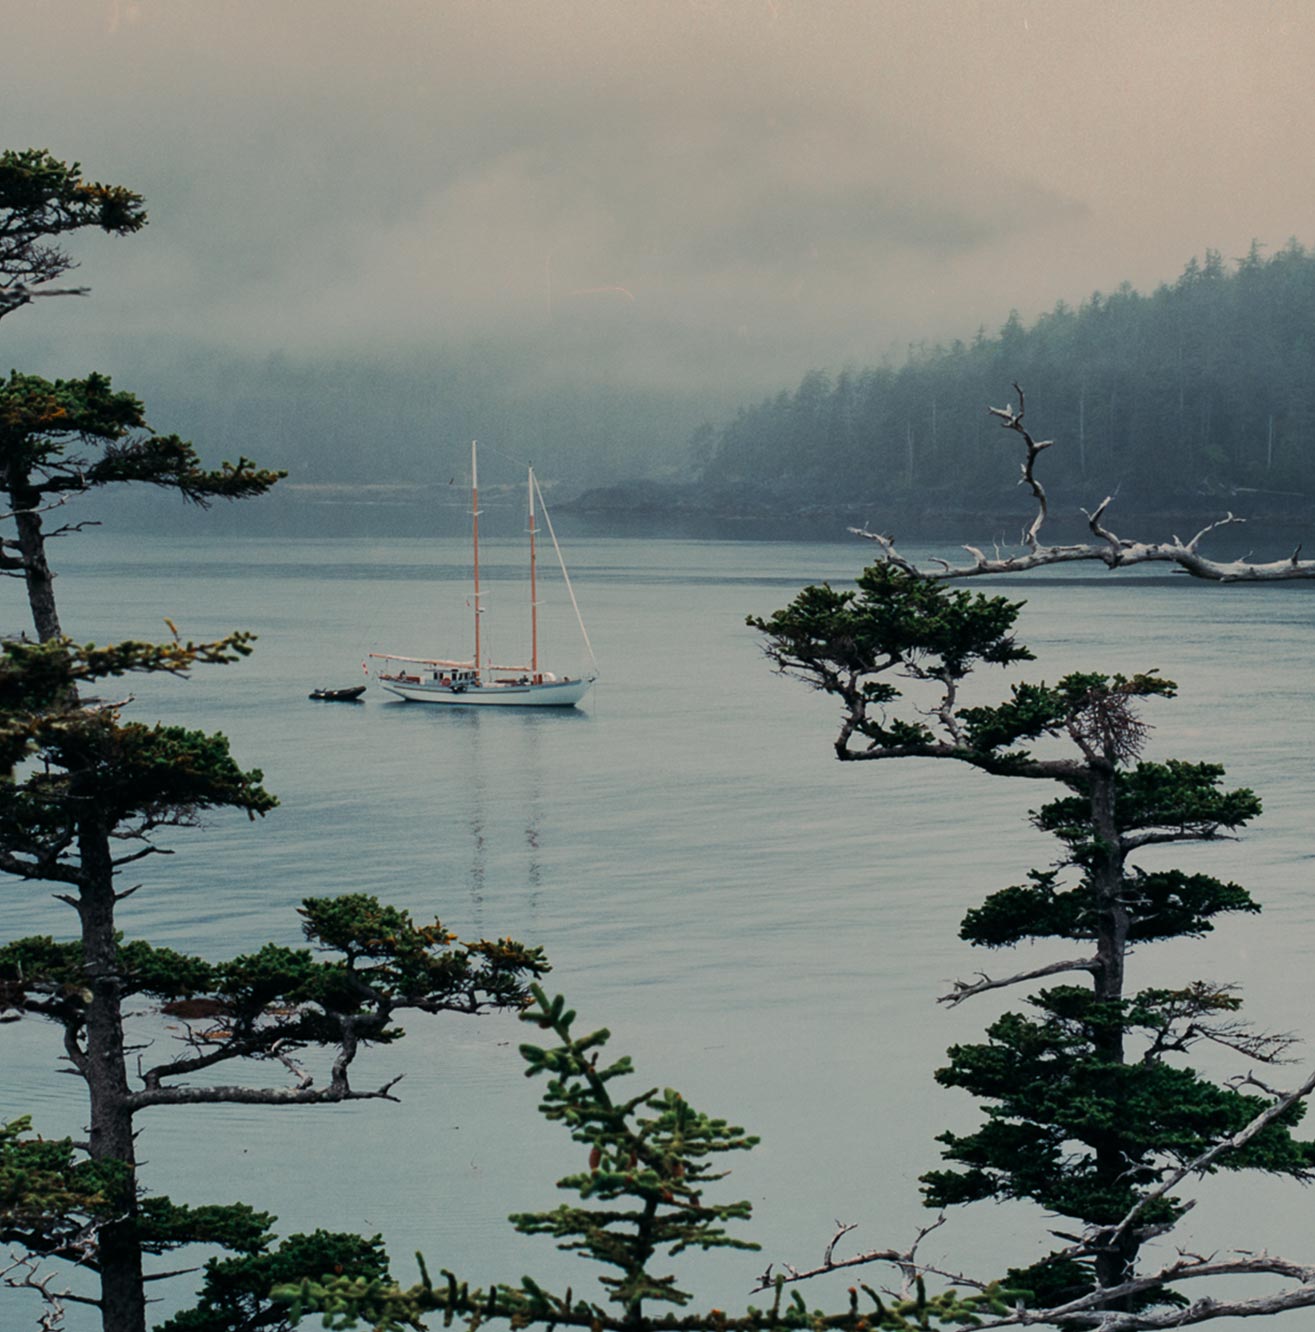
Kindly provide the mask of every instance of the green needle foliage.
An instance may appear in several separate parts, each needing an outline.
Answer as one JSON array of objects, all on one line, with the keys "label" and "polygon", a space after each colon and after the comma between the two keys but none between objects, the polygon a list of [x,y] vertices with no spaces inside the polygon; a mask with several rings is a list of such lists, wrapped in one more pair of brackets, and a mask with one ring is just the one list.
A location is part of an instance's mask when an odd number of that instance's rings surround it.
[{"label": "green needle foliage", "polygon": [[628,1056],[599,1069],[599,1055],[610,1034],[604,1029],[578,1039],[571,1034],[575,1015],[559,996],[550,1001],[537,985],[532,992],[537,1006],[521,1016],[559,1038],[556,1046],[521,1045],[527,1076],[549,1076],[540,1109],[545,1118],[566,1125],[574,1141],[588,1148],[588,1170],[560,1179],[558,1187],[578,1194],[582,1202],[622,1203],[621,1208],[562,1206],[552,1212],[519,1214],[510,1218],[521,1232],[552,1234],[562,1247],[619,1270],[620,1275],[599,1278],[630,1319],[641,1317],[645,1299],[685,1306],[692,1297],[675,1285],[675,1276],[650,1274],[647,1266],[662,1249],[675,1256],[692,1247],[757,1249],[757,1245],[730,1237],[724,1224],[749,1217],[749,1203],[705,1203],[704,1187],[726,1176],[713,1170],[709,1158],[752,1147],[758,1140],[737,1127],[694,1110],[677,1092],[650,1090],[620,1102],[613,1100],[608,1084],[633,1072]]},{"label": "green needle foliage", "polygon": [[634,1073],[629,1057],[603,1062],[608,1030],[575,1036],[575,1016],[560,995],[552,999],[537,985],[531,985],[532,1003],[520,1017],[556,1037],[556,1045],[521,1045],[527,1076],[548,1078],[539,1113],[566,1128],[585,1155],[584,1168],[557,1181],[580,1200],[549,1211],[515,1214],[509,1219],[521,1233],[551,1235],[562,1250],[577,1253],[601,1267],[606,1304],[548,1290],[527,1275],[518,1282],[475,1288],[444,1269],[441,1282],[433,1283],[421,1258],[422,1281],[405,1291],[380,1278],[336,1274],[291,1284],[275,1292],[295,1318],[322,1313],[325,1327],[346,1328],[366,1323],[381,1332],[425,1327],[425,1314],[441,1313],[445,1327],[456,1317],[472,1330],[492,1321],[520,1328],[536,1325],[607,1329],[611,1332],[753,1332],[757,1329],[839,1329],[845,1332],[910,1332],[937,1324],[967,1325],[1008,1312],[1010,1293],[996,1286],[964,1296],[952,1289],[930,1297],[921,1278],[912,1283],[908,1297],[883,1297],[866,1284],[851,1289],[847,1308],[834,1312],[808,1308],[798,1291],[784,1301],[785,1278],[776,1281],[770,1309],[751,1308],[734,1317],[719,1309],[677,1314],[693,1299],[673,1274],[651,1270],[660,1256],[675,1257],[691,1249],[758,1249],[756,1244],[729,1235],[727,1224],[749,1218],[749,1202],[715,1203],[706,1198],[706,1189],[727,1177],[714,1163],[723,1153],[748,1150],[758,1141],[739,1127],[695,1110],[676,1090],[652,1088],[620,1100],[613,1093],[615,1082]]},{"label": "green needle foliage", "polygon": [[978,992],[1066,973],[1085,974],[1088,982],[1043,989],[989,1025],[984,1042],[954,1046],[937,1082],[968,1091],[984,1103],[985,1121],[976,1132],[940,1135],[950,1167],[923,1175],[925,1201],[934,1208],[986,1199],[1028,1199],[1081,1225],[1068,1248],[1010,1278],[1036,1309],[1110,1289],[1110,1297],[1091,1306],[1123,1313],[1181,1301],[1171,1289],[1135,1280],[1141,1247],[1177,1223],[1187,1206],[1171,1192],[1183,1169],[1256,1169],[1305,1181],[1315,1175],[1315,1145],[1293,1136],[1305,1105],[1295,1100],[1231,1149],[1201,1160],[1276,1105],[1275,1096],[1215,1083],[1183,1062],[1203,1040],[1264,1064],[1281,1060],[1291,1038],[1258,1034],[1235,1016],[1241,1002],[1229,987],[1201,980],[1128,990],[1125,973],[1132,945],[1206,935],[1224,915],[1261,909],[1244,888],[1207,875],[1131,863],[1133,853],[1171,843],[1207,841],[1244,826],[1261,812],[1252,790],[1224,788],[1219,764],[1140,758],[1149,730],[1137,709],[1144,699],[1174,697],[1175,685],[1154,672],[1129,676],[1076,672],[1053,684],[1017,683],[998,704],[962,706],[960,690],[976,666],[1031,660],[1012,632],[1021,604],[946,588],[907,569],[885,562],[860,576],[856,593],[809,587],[771,618],[751,618],[777,668],[841,699],[845,710],[835,750],[841,759],[948,758],[994,774],[1057,781],[1065,792],[1033,813],[1033,822],[1062,845],[1059,859],[966,912],[959,933],[968,942],[993,949],[1047,939],[1085,942],[1090,954],[996,981],[961,983],[947,999],[956,1003]]},{"label": "green needle foliage", "polygon": [[[212,643],[78,645],[61,632],[47,538],[78,529],[77,522],[48,533],[44,520],[80,494],[108,485],[145,482],[198,505],[264,494],[281,476],[244,458],[208,470],[188,441],[151,430],[139,400],[99,374],[53,380],[14,371],[0,383],[0,490],[7,496],[12,534],[0,538],[0,572],[23,577],[36,638],[0,643],[0,873],[20,883],[58,886],[57,898],[76,910],[78,939],[27,938],[0,945],[0,1021],[42,1017],[61,1029],[63,1057],[87,1094],[87,1142],[44,1144],[16,1126],[0,1137],[0,1233],[28,1251],[16,1257],[21,1283],[51,1301],[50,1281],[30,1264],[51,1256],[74,1261],[100,1278],[97,1303],[104,1332],[146,1332],[148,1273],[142,1259],[191,1243],[220,1245],[236,1256],[211,1263],[199,1306],[170,1325],[177,1332],[231,1332],[289,1324],[267,1301],[269,1286],[311,1273],[380,1280],[388,1270],[378,1241],[320,1231],[273,1247],[268,1217],[241,1203],[193,1206],[143,1194],[136,1175],[137,1114],[147,1107],[206,1103],[319,1104],[390,1096],[394,1081],[370,1090],[352,1085],[353,1062],[361,1049],[398,1040],[400,1012],[476,1012],[524,1005],[527,981],[547,970],[540,952],[507,939],[462,943],[438,922],[422,923],[363,894],[302,904],[306,949],[265,945],[222,964],[123,937],[116,923],[120,872],[146,857],[169,852],[162,836],[225,809],[261,817],[277,805],[258,772],[240,767],[224,736],[124,719],[120,703],[83,703],[82,685],[135,672],[185,673],[198,664],[230,662],[250,652],[250,635],[238,633]],[[45,285],[72,265],[58,238],[86,225],[125,236],[146,223],[140,198],[128,189],[85,183],[78,168],[32,150],[0,154],[0,316],[41,295],[63,294]],[[155,1008],[176,1040],[172,1056],[148,1068],[124,1040],[125,1004]],[[290,1074],[284,1086],[209,1083],[204,1075],[236,1059],[278,1064]],[[307,1050],[330,1063],[321,1083],[298,1059]],[[42,1324],[61,1317],[57,1299]]]},{"label": "green needle foliage", "polygon": [[[366,895],[306,900],[301,912],[309,949],[265,945],[256,952],[217,963],[139,941],[116,940],[120,1000],[156,1007],[177,1054],[139,1072],[141,1090],[125,1092],[123,1108],[129,1116],[149,1106],[206,1103],[306,1104],[389,1097],[393,1082],[377,1090],[357,1090],[350,1081],[351,1062],[363,1048],[396,1042],[403,1034],[395,1019],[408,1010],[429,1013],[523,1007],[529,998],[525,981],[547,969],[540,953],[507,939],[463,944],[439,922],[420,923]],[[139,1255],[157,1255],[192,1244],[217,1245],[237,1255],[208,1262],[198,1305],[164,1324],[168,1332],[230,1332],[285,1323],[285,1309],[271,1302],[271,1288],[328,1273],[348,1281],[389,1282],[387,1258],[379,1240],[326,1232],[291,1237],[275,1248],[270,1229],[274,1218],[240,1203],[187,1206],[158,1195],[140,1196],[129,1162],[87,1157],[85,1146],[27,1138],[27,1120],[0,1129],[0,1238],[40,1257],[63,1258],[101,1272],[100,1232],[115,1225]],[[34,936],[0,946],[0,1022],[40,1016],[61,1026],[65,1048],[77,1055],[88,1048],[91,1003],[81,944]],[[291,1088],[201,1086],[190,1077],[236,1060],[276,1063],[294,1072]],[[320,1087],[299,1062],[305,1052],[319,1050],[333,1056],[329,1075]]]},{"label": "green needle foliage", "polygon": [[[840,758],[907,752],[938,743],[936,735],[924,720],[890,715],[888,707],[902,696],[891,676],[937,683],[951,692],[980,662],[1003,665],[1033,659],[1027,648],[1016,643],[1011,629],[1021,603],[939,587],[886,564],[865,569],[856,582],[857,591],[838,591],[827,585],[806,587],[789,606],[766,619],[750,616],[746,622],[766,635],[765,650],[778,669],[844,700],[847,720],[835,747]],[[855,735],[867,737],[868,751],[855,751],[850,744]],[[984,756],[999,745],[975,746]]]},{"label": "green needle foliage", "polygon": [[130,393],[114,390],[108,376],[94,373],[81,379],[51,380],[15,371],[0,386],[0,455],[11,477],[25,476],[33,493],[43,496],[86,490],[114,483],[143,482],[177,490],[187,500],[205,506],[212,498],[241,498],[264,493],[285,473],[260,469],[247,458],[212,471],[202,468],[192,445],[175,435],[157,435],[148,428],[141,401]]},{"label": "green needle foliage", "polygon": [[[193,446],[176,435],[159,435],[148,426],[141,402],[132,394],[114,390],[109,377],[93,373],[81,379],[53,380],[14,371],[0,385],[0,489],[7,495],[15,535],[0,538],[0,568],[23,576],[37,636],[43,642],[62,636],[48,559],[45,517],[75,496],[114,484],[142,483],[177,492],[185,500],[206,508],[214,499],[241,499],[265,494],[285,473],[261,468],[245,457],[212,470],[203,467]],[[76,531],[76,523],[56,531]]]},{"label": "green needle foliage", "polygon": [[77,1253],[91,1226],[112,1214],[124,1190],[127,1172],[116,1163],[88,1161],[68,1139],[52,1140],[31,1136],[31,1117],[23,1116],[0,1126],[0,1242],[40,1254]]},{"label": "green needle foliage", "polygon": [[129,235],[141,229],[148,221],[141,196],[124,187],[85,181],[79,164],[61,162],[44,149],[0,151],[0,318],[39,295],[61,294],[40,289],[75,266],[59,243],[61,236],[92,227],[112,235]]},{"label": "green needle foliage", "polygon": [[[1083,885],[1064,887],[1059,869],[1029,870],[1027,884],[1006,888],[988,896],[980,907],[969,909],[961,922],[960,937],[970,943],[988,947],[1001,947],[1036,939],[1053,938],[1095,941],[1098,929],[1095,906]],[[1202,874],[1189,874],[1176,870],[1146,872],[1133,867],[1127,875],[1128,901],[1132,906],[1128,931],[1129,943],[1185,937],[1200,937],[1214,930],[1214,917],[1224,912],[1258,913],[1261,908],[1242,887]]]},{"label": "green needle foliage", "polygon": [[[528,1000],[527,980],[548,970],[541,952],[510,940],[461,942],[439,922],[424,924],[366,894],[305,900],[300,912],[309,948],[290,948],[268,943],[255,952],[220,963],[116,935],[120,998],[151,1001],[160,1009],[182,1050],[179,1057],[141,1070],[144,1090],[129,1097],[133,1106],[227,1098],[190,1085],[170,1090],[180,1075],[236,1059],[288,1061],[300,1051],[313,1047],[342,1048],[394,1042],[404,1033],[393,1024],[400,1011],[478,1013],[490,1009],[518,1009]],[[0,1018],[11,1021],[24,1014],[49,1019],[63,1026],[66,1043],[76,1047],[85,1037],[87,995],[81,944],[38,935],[0,945]],[[307,1085],[292,1099],[307,1102],[377,1094],[353,1091],[344,1066],[323,1090]],[[390,934],[374,941],[367,961],[342,941],[344,927],[361,937],[383,922]],[[286,1103],[287,1094],[272,1092],[252,1099]]]},{"label": "green needle foliage", "polygon": [[[271,1288],[327,1271],[352,1279],[387,1280],[389,1265],[380,1240],[323,1231],[292,1236],[276,1246],[270,1228],[275,1218],[242,1204],[196,1206],[178,1205],[161,1196],[139,1199],[135,1221],[142,1250],[156,1256],[194,1243],[220,1246],[235,1256],[208,1261],[198,1304],[161,1324],[156,1332],[233,1332],[288,1326],[284,1310],[269,1301]],[[28,1117],[0,1126],[0,1242],[40,1257],[62,1257],[96,1270],[96,1230],[122,1213],[131,1173],[120,1163],[91,1161],[70,1139],[51,1140],[32,1136]]]},{"label": "green needle foliage", "polygon": [[131,394],[114,390],[108,377],[95,373],[81,379],[51,381],[15,371],[0,386],[0,487],[8,497],[15,536],[0,538],[0,567],[23,575],[37,635],[42,642],[62,636],[47,555],[44,517],[72,497],[112,484],[143,483],[178,492],[186,500],[205,508],[213,499],[244,499],[266,493],[285,473],[260,468],[245,457],[212,470],[203,467],[193,446],[176,435],[159,435],[148,427],[141,402]]},{"label": "green needle foliage", "polygon": [[286,1306],[271,1303],[270,1291],[327,1273],[347,1282],[370,1285],[390,1282],[388,1259],[379,1236],[367,1239],[357,1235],[317,1230],[310,1234],[295,1234],[273,1248],[270,1236],[265,1233],[259,1246],[226,1259],[212,1259],[205,1265],[203,1285],[197,1305],[159,1324],[155,1332],[246,1332],[261,1328],[282,1330],[291,1326]]},{"label": "green needle foliage", "polygon": [[11,638],[0,643],[0,772],[11,777],[17,763],[63,732],[83,726],[86,716],[76,704],[78,686],[129,674],[163,672],[182,675],[200,663],[227,664],[249,655],[254,636],[239,631],[220,640],[204,643],[175,641],[163,643],[128,641],[102,646],[75,644],[63,637],[40,644]]},{"label": "green needle foliage", "polygon": [[[1121,1063],[1103,1056],[1101,1036],[1109,1031],[1175,1033],[1237,1007],[1230,996],[1218,1001],[1197,986],[1194,993],[1147,990],[1122,1003],[1096,1001],[1088,988],[1062,987],[1042,991],[1029,1002],[1038,1017],[1007,1013],[987,1028],[988,1043],[951,1047],[948,1066],[936,1074],[941,1085],[962,1087],[989,1104],[987,1125],[973,1134],[942,1134],[947,1156],[966,1168],[923,1175],[928,1204],[937,1207],[983,1198],[1029,1198],[1062,1215],[1101,1225],[1113,1225],[1136,1204],[1145,1185],[1158,1182],[1167,1165],[1186,1165],[1219,1140],[1239,1132],[1270,1103],[1264,1098],[1220,1087],[1157,1056]],[[1315,1163],[1310,1144],[1293,1140],[1289,1131],[1302,1117],[1298,1104],[1241,1148],[1219,1159],[1229,1169],[1256,1168],[1308,1180]],[[1174,1199],[1166,1199],[1142,1214],[1149,1222],[1174,1218],[1182,1212]],[[1102,1168],[1107,1153],[1119,1155],[1125,1168],[1114,1177]]]}]

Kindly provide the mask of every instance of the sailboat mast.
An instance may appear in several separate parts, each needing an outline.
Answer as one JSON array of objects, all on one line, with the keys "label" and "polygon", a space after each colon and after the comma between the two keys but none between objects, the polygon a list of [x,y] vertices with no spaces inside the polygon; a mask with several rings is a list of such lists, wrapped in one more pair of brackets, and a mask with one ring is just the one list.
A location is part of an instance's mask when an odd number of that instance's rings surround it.
[{"label": "sailboat mast", "polygon": [[472,530],[473,552],[474,604],[474,668],[477,679],[480,671],[481,653],[481,618],[479,564],[479,516],[476,441],[472,441]]},{"label": "sailboat mast", "polygon": [[534,490],[535,482],[532,468],[530,467],[528,477],[530,576],[531,648],[531,678],[537,683],[539,675],[537,637],[537,582],[535,509]]}]

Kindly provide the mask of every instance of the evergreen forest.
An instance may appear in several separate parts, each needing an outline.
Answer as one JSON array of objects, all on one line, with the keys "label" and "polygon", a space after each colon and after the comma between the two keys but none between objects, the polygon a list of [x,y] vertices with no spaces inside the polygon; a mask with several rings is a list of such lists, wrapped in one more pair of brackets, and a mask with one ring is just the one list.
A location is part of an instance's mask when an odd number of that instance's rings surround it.
[{"label": "evergreen forest", "polygon": [[1120,512],[1197,516],[1217,508],[1280,520],[1306,517],[1315,486],[1315,254],[1294,239],[1269,256],[1257,241],[1244,258],[1230,262],[1213,250],[1189,262],[1179,278],[1144,296],[1126,283],[1110,294],[1095,293],[1076,309],[1062,301],[1028,327],[1014,311],[993,338],[982,329],[971,342],[911,346],[905,364],[830,373],[812,369],[796,388],[746,408],[720,430],[705,426],[692,443],[703,474],[699,496],[671,497],[679,504],[745,514],[843,514],[859,522],[998,519],[1024,511],[1015,465],[986,412],[1015,380],[1026,387],[1034,421],[1058,444],[1047,460],[1047,485],[1057,500],[1056,517],[1118,493]]}]

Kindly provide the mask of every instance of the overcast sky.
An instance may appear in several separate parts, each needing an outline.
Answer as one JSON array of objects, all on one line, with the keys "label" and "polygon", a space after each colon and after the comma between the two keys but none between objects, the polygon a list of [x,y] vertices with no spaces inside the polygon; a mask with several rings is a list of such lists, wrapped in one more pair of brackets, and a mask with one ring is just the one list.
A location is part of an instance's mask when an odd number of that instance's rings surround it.
[{"label": "overcast sky", "polygon": [[83,372],[95,356],[141,381],[154,348],[283,355],[297,362],[488,351],[515,357],[523,393],[594,382],[736,403],[795,384],[808,368],[872,364],[916,341],[994,331],[1014,306],[1026,317],[1124,281],[1149,290],[1209,247],[1239,257],[1254,238],[1276,248],[1293,235],[1314,244],[1315,6],[1308,0],[946,0],[183,0],[23,0],[5,13],[0,118],[8,147],[41,146],[148,197],[152,225],[136,239],[74,242],[93,300],[43,303],[4,322],[5,367],[36,355],[45,371]]}]

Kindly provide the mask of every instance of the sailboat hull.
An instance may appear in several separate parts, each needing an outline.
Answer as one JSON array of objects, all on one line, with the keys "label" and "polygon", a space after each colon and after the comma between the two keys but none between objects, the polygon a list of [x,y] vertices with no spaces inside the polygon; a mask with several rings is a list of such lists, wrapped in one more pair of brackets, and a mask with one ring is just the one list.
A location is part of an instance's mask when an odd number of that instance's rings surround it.
[{"label": "sailboat hull", "polygon": [[405,701],[459,707],[486,706],[515,707],[568,707],[577,705],[585,696],[593,683],[592,679],[549,681],[537,684],[497,683],[459,688],[425,680],[405,681],[395,677],[379,676],[379,682],[382,688]]},{"label": "sailboat hull", "polygon": [[538,620],[535,498],[542,509],[586,647],[594,658],[544,501],[532,469],[528,471],[528,512],[531,649],[528,664],[514,666],[491,664],[481,650],[481,602],[479,552],[479,498],[476,443],[471,441],[471,500],[473,573],[474,650],[470,660],[448,660],[378,653],[369,654],[390,665],[376,677],[382,689],[405,701],[452,707],[571,707],[577,705],[587,693],[597,675],[564,679],[540,668],[538,652]]}]

